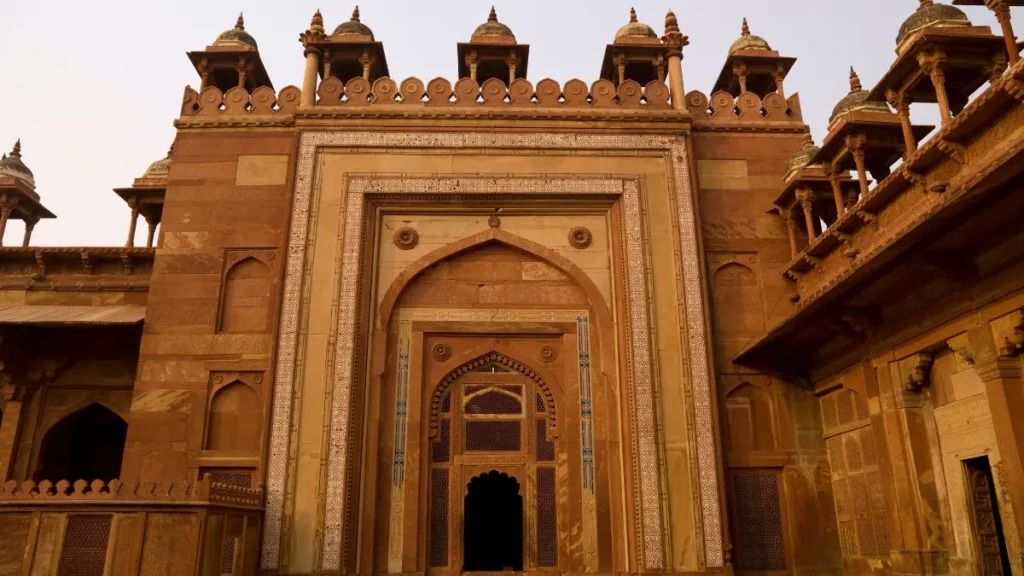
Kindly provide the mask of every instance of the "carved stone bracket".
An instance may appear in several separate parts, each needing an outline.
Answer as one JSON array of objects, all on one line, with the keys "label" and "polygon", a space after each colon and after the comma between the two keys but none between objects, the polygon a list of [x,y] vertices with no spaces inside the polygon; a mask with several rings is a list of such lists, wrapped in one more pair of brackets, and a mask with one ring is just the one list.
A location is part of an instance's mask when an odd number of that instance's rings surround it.
[{"label": "carved stone bracket", "polygon": [[918,392],[924,387],[929,384],[929,370],[933,361],[933,356],[929,353],[918,353],[899,361],[900,371],[903,389],[908,392]]},{"label": "carved stone bracket", "polygon": [[996,348],[1000,356],[1007,357],[1017,356],[1024,348],[1024,309],[1018,309],[1008,314],[991,321],[990,325]]},{"label": "carved stone bracket", "polygon": [[967,149],[964,145],[947,140],[940,140],[937,145],[940,151],[941,151],[962,166],[967,164],[969,160]]}]

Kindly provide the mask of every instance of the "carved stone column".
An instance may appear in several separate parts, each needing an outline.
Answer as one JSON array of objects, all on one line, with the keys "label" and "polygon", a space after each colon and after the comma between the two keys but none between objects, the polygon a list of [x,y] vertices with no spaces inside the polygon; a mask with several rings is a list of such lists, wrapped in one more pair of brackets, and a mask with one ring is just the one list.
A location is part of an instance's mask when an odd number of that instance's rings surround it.
[{"label": "carved stone column", "polygon": [[29,246],[31,241],[31,236],[35,226],[38,222],[38,217],[31,218],[27,217],[25,219],[25,229],[22,246],[25,247]]},{"label": "carved stone column", "polygon": [[918,55],[918,60],[921,67],[928,75],[933,85],[940,111],[942,127],[947,125],[952,118],[952,112],[945,84],[945,54],[935,52]]},{"label": "carved stone column", "polygon": [[1005,0],[985,0],[986,6],[994,12],[1001,27],[1011,66],[1017,62],[1020,58],[1020,53],[1015,38],[1011,21],[1010,6]]},{"label": "carved stone column", "polygon": [[834,200],[836,207],[837,218],[842,216],[845,212],[845,203],[843,195],[843,192],[839,178],[840,174],[832,170],[828,170],[829,174],[829,180],[832,188]]},{"label": "carved stone column", "polygon": [[779,211],[785,223],[787,230],[789,243],[791,251],[791,258],[795,258],[798,253],[796,235],[797,224],[793,212],[793,208],[780,208]]},{"label": "carved stone column", "polygon": [[3,238],[6,230],[6,226],[12,213],[17,204],[17,198],[5,195],[0,198],[0,246],[3,246]]},{"label": "carved stone column", "polygon": [[865,161],[866,157],[862,137],[855,139],[848,139],[848,145],[850,146],[852,155],[855,161],[860,188],[860,193],[861,197],[865,197],[869,189],[867,170]]},{"label": "carved stone column", "polygon": [[1002,465],[1002,472],[1006,485],[1006,492],[1015,511],[1013,515],[1019,535],[1024,533],[1024,416],[1024,372],[1021,361],[1021,352],[1024,347],[1024,309],[1019,309],[989,323],[968,331],[967,336],[976,371],[985,385]]},{"label": "carved stone column", "polygon": [[154,216],[146,215],[144,217],[147,223],[148,229],[147,236],[146,247],[149,248],[153,247],[155,236],[156,229],[159,223],[159,219]]},{"label": "carved stone column", "polygon": [[781,69],[774,75],[774,78],[777,88],[776,92],[782,97],[785,98],[784,85],[784,76]]},{"label": "carved stone column", "polygon": [[139,216],[139,204],[136,198],[132,197],[128,202],[131,209],[131,215],[130,224],[127,241],[126,242],[125,247],[130,248],[134,246],[134,240],[136,232],[138,216]]},{"label": "carved stone column", "polygon": [[[300,35],[300,40],[304,47],[305,67],[300,102],[300,106],[314,106],[316,102],[317,83],[320,65],[320,59],[323,55],[321,51],[311,44],[321,40],[325,37],[322,14],[317,10],[311,20],[310,28]],[[329,74],[325,68],[325,78]]]},{"label": "carved stone column", "polygon": [[517,59],[513,50],[507,62],[509,73],[508,86],[511,86],[515,79],[516,75],[517,63]]},{"label": "carved stone column", "polygon": [[902,158],[905,160],[916,151],[917,145],[916,139],[913,133],[912,125],[910,115],[910,110],[911,100],[909,95],[888,90],[886,95],[889,103],[896,111],[900,119],[905,143],[905,152]]},{"label": "carved stone column", "polygon": [[685,96],[682,66],[682,50],[689,43],[688,37],[682,34],[679,28],[677,19],[673,12],[669,11],[666,16],[665,23],[665,33],[661,40],[666,47],[666,57],[668,61],[668,69],[669,85],[673,109],[678,110],[685,110]]},{"label": "carved stone column", "polygon": [[809,241],[813,242],[816,237],[813,210],[813,192],[809,189],[804,188],[797,191],[796,196],[803,210]]},{"label": "carved stone column", "polygon": [[473,81],[477,81],[477,73],[478,61],[476,51],[472,51],[466,55],[466,62],[470,73],[470,77]]}]

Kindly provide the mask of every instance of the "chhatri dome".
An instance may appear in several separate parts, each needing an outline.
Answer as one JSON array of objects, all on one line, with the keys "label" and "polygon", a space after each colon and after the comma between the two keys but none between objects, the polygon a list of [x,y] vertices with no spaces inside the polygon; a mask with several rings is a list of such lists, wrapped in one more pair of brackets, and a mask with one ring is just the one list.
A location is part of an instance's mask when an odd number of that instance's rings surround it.
[{"label": "chhatri dome", "polygon": [[859,77],[851,66],[850,73],[850,83],[851,89],[847,96],[840,100],[834,108],[830,119],[830,123],[835,121],[840,117],[850,112],[857,111],[868,111],[892,114],[892,112],[886,103],[878,101],[868,101],[869,92],[863,89]]},{"label": "chhatri dome", "polygon": [[920,0],[920,6],[900,27],[896,41],[899,47],[911,34],[925,28],[936,27],[956,27],[971,26],[971,22],[963,11],[951,5],[936,3],[932,0]]},{"label": "chhatri dome", "polygon": [[10,155],[4,154],[0,160],[0,175],[6,175],[22,181],[30,186],[34,188],[34,178],[33,174],[21,159],[21,146],[19,138],[14,145]]},{"label": "chhatri dome", "polygon": [[152,163],[147,169],[141,178],[144,179],[163,179],[168,177],[171,160],[170,158],[173,147],[168,151],[166,156]]},{"label": "chhatri dome", "polygon": [[614,44],[637,42],[636,41],[650,42],[652,40],[658,40],[658,34],[648,25],[638,22],[637,15],[635,9],[631,8],[629,23],[623,26],[616,32]]},{"label": "chhatri dome", "polygon": [[234,46],[243,45],[248,46],[254,49],[258,49],[256,41],[252,35],[245,31],[243,15],[240,13],[238,17],[234,28],[221,33],[214,42],[212,46]]},{"label": "chhatri dome", "polygon": [[732,44],[729,51],[730,56],[740,50],[749,50],[772,51],[771,47],[764,38],[751,34],[748,23],[746,18],[743,19],[741,37]]},{"label": "chhatri dome", "polygon": [[494,7],[492,5],[487,22],[477,27],[471,38],[471,42],[509,43],[516,44],[515,36],[509,27],[499,22],[498,21]]},{"label": "chhatri dome", "polygon": [[792,157],[788,163],[785,177],[784,179],[788,181],[796,171],[805,167],[810,163],[810,160],[816,156],[821,149],[814,144],[813,136],[808,133],[804,141],[802,148]]},{"label": "chhatri dome", "polygon": [[337,27],[332,34],[332,38],[351,36],[363,36],[368,37],[372,42],[374,39],[373,32],[369,27],[361,23],[359,9],[356,5],[349,21],[344,22]]}]

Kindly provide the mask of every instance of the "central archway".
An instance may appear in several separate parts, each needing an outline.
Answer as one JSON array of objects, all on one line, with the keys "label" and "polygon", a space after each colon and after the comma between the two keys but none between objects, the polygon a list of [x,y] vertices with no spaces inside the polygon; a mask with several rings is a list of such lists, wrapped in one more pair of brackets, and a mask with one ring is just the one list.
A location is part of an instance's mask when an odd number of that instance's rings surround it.
[{"label": "central archway", "polygon": [[82,478],[88,482],[98,479],[108,482],[119,477],[126,437],[127,423],[119,416],[105,406],[94,403],[62,419],[46,432],[42,442],[35,480],[47,479],[55,482],[63,479],[73,482]]},{"label": "central archway", "polygon": [[464,499],[464,571],[523,571],[523,500],[517,478],[493,470],[473,478],[468,485],[468,491]]}]

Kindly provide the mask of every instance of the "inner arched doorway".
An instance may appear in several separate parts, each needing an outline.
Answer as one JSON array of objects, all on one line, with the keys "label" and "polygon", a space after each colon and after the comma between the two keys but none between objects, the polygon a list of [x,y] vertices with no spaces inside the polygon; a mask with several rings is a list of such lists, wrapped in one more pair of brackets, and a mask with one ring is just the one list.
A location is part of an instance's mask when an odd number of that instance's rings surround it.
[{"label": "inner arched doorway", "polygon": [[469,482],[464,500],[464,571],[523,571],[523,500],[517,478],[493,470],[474,478]]},{"label": "inner arched doorway", "polygon": [[100,404],[92,404],[63,418],[49,429],[43,439],[35,475],[37,481],[45,479],[55,482],[63,479],[72,482],[81,479],[90,482],[97,479],[107,482],[119,477],[128,424],[118,415]]}]

